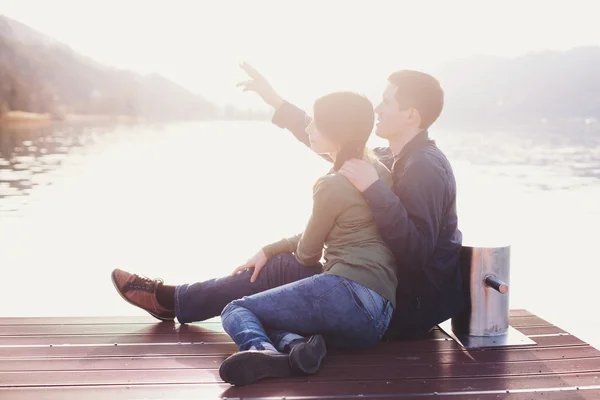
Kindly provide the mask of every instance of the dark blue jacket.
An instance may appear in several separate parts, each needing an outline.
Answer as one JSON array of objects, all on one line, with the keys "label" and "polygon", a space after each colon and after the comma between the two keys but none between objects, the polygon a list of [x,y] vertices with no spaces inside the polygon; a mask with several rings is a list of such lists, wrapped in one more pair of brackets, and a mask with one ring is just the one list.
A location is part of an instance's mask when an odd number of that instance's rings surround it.
[{"label": "dark blue jacket", "polygon": [[[397,305],[386,335],[390,339],[416,335],[426,332],[436,325],[465,310],[466,302],[459,265],[459,258],[462,242],[462,235],[457,225],[456,198],[456,182],[450,163],[425,130],[407,144],[395,158],[389,147],[373,149],[376,156],[392,171],[394,182],[393,191],[381,181],[377,181],[363,193],[370,206],[381,237],[391,249],[397,260],[398,287],[396,297]],[[303,143],[310,146],[305,129],[308,122],[304,111],[286,101],[273,115],[273,123],[282,128],[288,129]]]}]

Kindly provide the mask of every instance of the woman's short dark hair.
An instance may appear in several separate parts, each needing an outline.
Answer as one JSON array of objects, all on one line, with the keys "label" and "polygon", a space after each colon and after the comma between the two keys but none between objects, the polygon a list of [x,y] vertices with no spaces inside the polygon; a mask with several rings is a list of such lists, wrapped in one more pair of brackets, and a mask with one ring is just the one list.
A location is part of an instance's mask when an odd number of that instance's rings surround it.
[{"label": "woman's short dark hair", "polygon": [[396,87],[396,98],[402,109],[413,108],[417,110],[421,117],[421,123],[420,128],[425,129],[429,128],[439,117],[443,108],[444,102],[444,93],[437,79],[430,75],[422,72],[411,70],[400,70],[393,73],[388,77],[388,81]]},{"label": "woman's short dark hair", "polygon": [[333,168],[337,171],[348,159],[355,158],[362,159],[365,153],[365,147],[374,125],[374,112],[372,103],[364,96],[353,92],[344,91],[331,93],[317,99],[313,105],[314,123],[321,134],[340,147]]}]

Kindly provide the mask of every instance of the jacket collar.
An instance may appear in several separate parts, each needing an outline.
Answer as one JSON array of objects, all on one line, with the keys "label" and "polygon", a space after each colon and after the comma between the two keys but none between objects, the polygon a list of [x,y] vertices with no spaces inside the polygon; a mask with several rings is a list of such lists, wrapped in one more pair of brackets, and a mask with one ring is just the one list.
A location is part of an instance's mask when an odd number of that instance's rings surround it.
[{"label": "jacket collar", "polygon": [[406,144],[403,148],[398,154],[394,156],[394,165],[401,160],[405,158],[412,153],[423,147],[431,144],[435,145],[435,141],[430,139],[428,134],[428,130],[424,130],[418,134]]},{"label": "jacket collar", "polygon": [[428,131],[424,130],[418,134],[406,144],[398,154],[394,156],[394,159],[397,160],[402,158],[406,155],[411,153],[417,149],[430,142]]}]

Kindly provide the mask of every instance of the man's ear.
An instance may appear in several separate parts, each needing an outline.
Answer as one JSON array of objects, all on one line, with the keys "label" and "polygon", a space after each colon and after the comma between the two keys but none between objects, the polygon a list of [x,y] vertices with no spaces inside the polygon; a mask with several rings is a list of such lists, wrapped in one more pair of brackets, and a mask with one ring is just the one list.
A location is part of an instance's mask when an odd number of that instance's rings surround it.
[{"label": "man's ear", "polygon": [[418,126],[420,126],[421,122],[421,118],[420,114],[418,110],[414,108],[411,108],[409,111],[408,119],[410,124],[414,124]]}]

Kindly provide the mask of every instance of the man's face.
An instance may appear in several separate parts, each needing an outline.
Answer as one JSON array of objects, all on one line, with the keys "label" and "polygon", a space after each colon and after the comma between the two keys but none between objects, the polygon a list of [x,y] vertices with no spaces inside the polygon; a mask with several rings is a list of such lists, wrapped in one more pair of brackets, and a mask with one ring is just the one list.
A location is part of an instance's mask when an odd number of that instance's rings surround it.
[{"label": "man's face", "polygon": [[411,112],[416,110],[408,109],[402,109],[396,98],[397,87],[390,83],[385,89],[381,103],[374,109],[377,115],[376,132],[377,136],[388,140],[405,134],[414,122],[411,117]]}]

